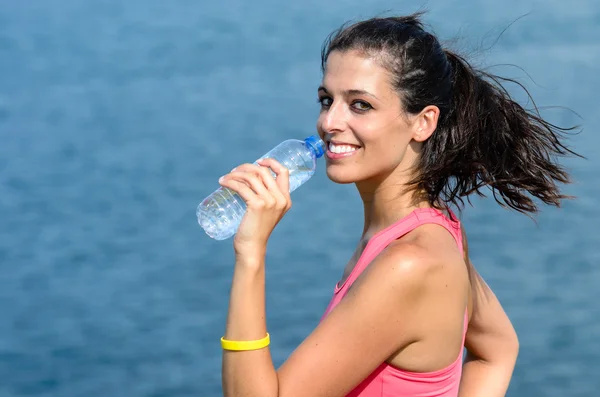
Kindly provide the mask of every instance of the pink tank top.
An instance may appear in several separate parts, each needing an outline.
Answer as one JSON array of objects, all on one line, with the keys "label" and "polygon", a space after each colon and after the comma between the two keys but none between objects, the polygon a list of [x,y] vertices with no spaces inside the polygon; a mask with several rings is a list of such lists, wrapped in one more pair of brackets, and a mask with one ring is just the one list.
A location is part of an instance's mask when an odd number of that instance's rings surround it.
[{"label": "pink tank top", "polygon": [[[459,354],[455,361],[447,367],[433,372],[419,373],[405,371],[394,367],[384,362],[377,369],[345,397],[456,397],[458,393],[460,380],[462,372],[462,364],[463,348]],[[370,239],[346,281],[341,285],[336,285],[334,295],[325,312],[323,319],[339,303],[346,294],[349,288],[369,264],[387,245],[423,224],[437,224],[447,229],[455,239],[461,252],[463,252],[462,235],[459,222],[448,219],[441,211],[431,208],[420,208],[393,224],[377,233]],[[462,346],[464,347],[465,337],[468,324],[468,313],[465,309]]]}]

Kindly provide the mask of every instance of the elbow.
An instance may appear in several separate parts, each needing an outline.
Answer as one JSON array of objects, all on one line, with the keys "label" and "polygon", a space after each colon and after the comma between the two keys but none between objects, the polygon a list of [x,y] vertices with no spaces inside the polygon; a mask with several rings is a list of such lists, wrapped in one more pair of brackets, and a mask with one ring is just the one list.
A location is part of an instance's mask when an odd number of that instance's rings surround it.
[{"label": "elbow", "polygon": [[517,359],[520,347],[518,338],[516,333],[514,330],[497,336],[490,340],[485,341],[485,349],[476,349],[473,351],[467,348],[468,357],[467,361],[477,361],[487,365],[502,369],[511,372],[516,364]]},{"label": "elbow", "polygon": [[517,333],[513,331],[504,337],[504,339],[500,345],[502,346],[501,350],[501,354],[497,358],[498,364],[504,367],[509,368],[512,370],[516,364],[517,359],[519,352],[520,347],[518,338]]},{"label": "elbow", "polygon": [[511,325],[508,332],[506,332],[505,338],[505,346],[507,353],[515,357],[515,360],[518,355],[519,347],[520,349],[518,336],[513,326]]},{"label": "elbow", "polygon": [[518,356],[520,347],[518,336],[515,329],[512,325],[505,327],[504,331],[499,334],[498,343],[501,346],[499,358],[506,363],[510,363],[514,366]]},{"label": "elbow", "polygon": [[500,369],[509,376],[512,376],[518,358],[519,350],[519,342],[518,338],[516,334],[509,339],[505,342],[504,353],[497,364],[498,368],[502,368]]},{"label": "elbow", "polygon": [[507,344],[508,344],[507,348],[509,353],[513,359],[514,362],[516,362],[519,352],[520,346],[519,342],[518,337],[515,331],[513,329],[513,332]]}]

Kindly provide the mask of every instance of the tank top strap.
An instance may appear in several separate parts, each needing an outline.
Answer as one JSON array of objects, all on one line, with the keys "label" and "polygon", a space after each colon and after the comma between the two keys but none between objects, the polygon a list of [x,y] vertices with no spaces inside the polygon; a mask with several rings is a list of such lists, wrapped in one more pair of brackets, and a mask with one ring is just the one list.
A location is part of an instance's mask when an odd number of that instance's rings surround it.
[{"label": "tank top strap", "polygon": [[393,241],[416,229],[416,228],[425,224],[436,224],[445,228],[454,238],[461,253],[463,253],[463,246],[461,228],[460,222],[451,210],[449,210],[450,219],[440,210],[432,208],[418,208],[411,213],[406,219],[407,222],[400,221],[381,231],[377,236],[381,241],[383,248],[388,245]]},{"label": "tank top strap", "polygon": [[437,224],[445,228],[454,238],[461,253],[463,253],[462,236],[459,219],[450,211],[450,215],[454,220],[449,219],[444,213],[437,209],[431,208],[417,208],[410,214],[384,229],[380,231],[370,239],[351,273],[341,286],[336,284],[335,292],[349,288],[352,284],[360,275],[372,260],[392,242],[398,239],[422,225],[427,224]]}]

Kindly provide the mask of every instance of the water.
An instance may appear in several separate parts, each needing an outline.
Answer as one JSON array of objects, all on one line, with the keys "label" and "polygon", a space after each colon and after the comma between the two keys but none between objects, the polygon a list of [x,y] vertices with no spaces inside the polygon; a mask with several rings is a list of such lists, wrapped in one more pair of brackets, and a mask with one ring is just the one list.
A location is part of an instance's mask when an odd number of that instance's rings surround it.
[{"label": "water", "polygon": [[[412,12],[422,4],[403,6],[380,0],[326,2],[311,0],[300,2],[226,0],[217,2],[138,0],[50,0],[3,1],[0,10],[0,308],[0,397],[122,397],[216,397],[220,395],[220,339],[224,328],[233,257],[230,241],[216,242],[205,235],[193,215],[198,201],[215,188],[217,179],[241,161],[251,161],[289,136],[300,138],[314,132],[318,109],[316,90],[320,82],[319,49],[325,36],[344,21],[376,14],[394,7],[400,13]],[[427,22],[455,48],[469,53],[477,65],[516,64],[533,77],[534,83],[520,69],[501,65],[493,70],[525,82],[540,106],[559,105],[576,110],[581,119],[560,108],[543,112],[560,124],[583,123],[584,131],[569,141],[587,160],[567,160],[575,181],[565,191],[578,197],[558,209],[543,209],[536,222],[498,207],[490,200],[477,200],[462,213],[474,262],[502,302],[520,335],[521,351],[508,397],[594,396],[600,388],[600,314],[598,228],[599,111],[600,5],[596,0],[558,1],[430,0]],[[361,226],[360,199],[352,186],[332,184],[320,168],[307,185],[293,194],[293,206],[272,235],[267,260],[267,308],[274,360],[279,365],[317,324],[358,238]],[[516,18],[531,13],[510,27],[490,50],[499,33]]]},{"label": "water", "polygon": [[[246,210],[246,203],[237,193],[228,188],[220,187],[199,204],[196,212],[199,223],[208,236],[217,240],[224,240],[234,235],[239,227],[243,216]],[[295,139],[287,140],[278,145],[263,156],[259,160],[271,158],[277,161],[289,171],[289,192],[291,193],[311,178],[316,168],[316,159],[321,157],[324,153],[324,142],[317,136],[311,136],[303,141]],[[277,174],[272,170],[270,170],[271,177],[277,178]]]},{"label": "water", "polygon": [[232,236],[237,230],[240,224],[242,218],[246,210],[246,205],[243,199],[236,193],[230,189],[226,188],[219,188],[199,204],[197,211],[198,222],[208,236],[217,240],[223,240]]}]

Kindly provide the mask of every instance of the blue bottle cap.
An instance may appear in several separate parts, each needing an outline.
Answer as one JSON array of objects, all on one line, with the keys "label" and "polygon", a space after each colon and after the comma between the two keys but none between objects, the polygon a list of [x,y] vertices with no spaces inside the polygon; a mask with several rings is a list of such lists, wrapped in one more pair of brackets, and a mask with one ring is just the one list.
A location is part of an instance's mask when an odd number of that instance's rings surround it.
[{"label": "blue bottle cap", "polygon": [[310,136],[304,140],[309,147],[312,148],[315,153],[316,158],[318,158],[322,157],[325,152],[325,144],[322,139],[318,136],[317,135],[314,135]]}]

